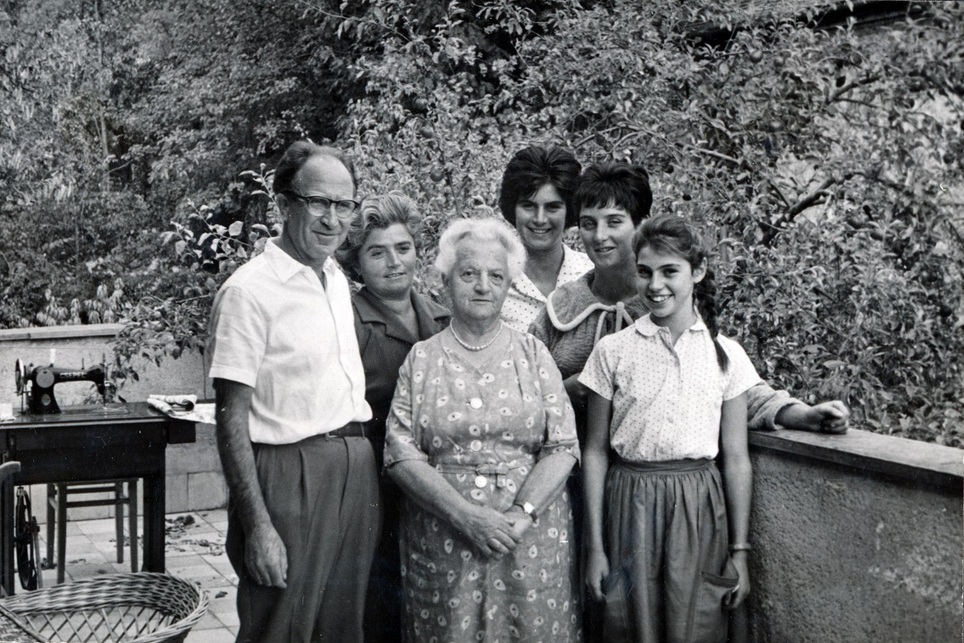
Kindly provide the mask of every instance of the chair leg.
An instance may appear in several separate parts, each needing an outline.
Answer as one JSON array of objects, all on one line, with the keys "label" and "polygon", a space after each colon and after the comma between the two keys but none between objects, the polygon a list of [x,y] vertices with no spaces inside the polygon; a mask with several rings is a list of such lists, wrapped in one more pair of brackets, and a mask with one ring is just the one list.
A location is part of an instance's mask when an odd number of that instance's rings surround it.
[{"label": "chair leg", "polygon": [[66,489],[66,484],[57,482],[57,583],[63,583],[65,578],[66,547],[67,496]]},{"label": "chair leg", "polygon": [[128,480],[129,514],[129,526],[131,554],[130,555],[132,572],[138,572],[138,531],[137,526],[138,504],[138,482],[136,478]]},{"label": "chair leg", "polygon": [[55,527],[57,515],[56,507],[57,497],[55,484],[47,483],[47,502],[46,549],[47,554],[46,558],[48,567],[53,564],[54,549]]},{"label": "chair leg", "polygon": [[125,501],[123,496],[124,486],[122,482],[118,482],[114,484],[115,504],[115,521],[116,547],[117,563],[124,563],[124,507]]}]

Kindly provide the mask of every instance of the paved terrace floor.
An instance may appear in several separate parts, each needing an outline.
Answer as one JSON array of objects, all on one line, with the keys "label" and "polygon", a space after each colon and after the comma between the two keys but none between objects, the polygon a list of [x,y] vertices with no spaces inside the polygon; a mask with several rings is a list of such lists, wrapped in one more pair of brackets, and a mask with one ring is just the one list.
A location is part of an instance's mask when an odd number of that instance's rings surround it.
[{"label": "paved terrace floor", "polygon": [[[210,605],[208,612],[187,636],[186,643],[229,643],[235,640],[238,627],[238,619],[235,606],[237,578],[224,552],[224,545],[227,528],[227,515],[224,509],[186,513],[168,514],[166,518],[166,565],[168,573],[199,584],[208,594]],[[66,582],[119,571],[130,572],[129,545],[125,543],[124,563],[116,563],[116,545],[115,522],[113,518],[67,522]],[[44,588],[56,584],[56,568],[42,570]],[[41,525],[40,559],[46,557],[45,526]],[[17,592],[22,591],[17,580]]]}]

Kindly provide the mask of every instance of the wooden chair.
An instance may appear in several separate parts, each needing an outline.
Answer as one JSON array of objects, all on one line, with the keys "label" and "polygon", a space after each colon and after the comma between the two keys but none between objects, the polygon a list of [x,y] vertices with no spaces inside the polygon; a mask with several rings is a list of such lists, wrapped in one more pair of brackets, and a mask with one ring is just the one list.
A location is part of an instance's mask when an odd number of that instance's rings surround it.
[{"label": "wooden chair", "polygon": [[[115,506],[115,514],[117,563],[124,563],[124,507],[128,505],[128,510],[132,572],[138,572],[137,528],[138,484],[137,478],[128,479],[77,483],[64,482],[47,484],[48,515],[47,524],[47,557],[48,565],[52,563],[54,550],[54,539],[56,534],[57,546],[57,583],[63,583],[65,578],[67,509],[74,507]],[[71,495],[88,496],[103,493],[112,493],[112,498],[77,500],[70,500]],[[126,494],[124,488],[127,484]]]}]

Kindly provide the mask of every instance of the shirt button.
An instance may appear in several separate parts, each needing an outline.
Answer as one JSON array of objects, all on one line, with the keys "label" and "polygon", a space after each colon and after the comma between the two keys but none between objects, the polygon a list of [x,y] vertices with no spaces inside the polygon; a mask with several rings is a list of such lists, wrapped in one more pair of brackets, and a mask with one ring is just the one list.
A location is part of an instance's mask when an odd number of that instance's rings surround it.
[{"label": "shirt button", "polygon": [[482,408],[483,404],[481,399],[479,398],[472,398],[469,402],[470,407],[474,409],[478,409]]},{"label": "shirt button", "polygon": [[484,476],[480,475],[475,478],[474,482],[475,486],[481,489],[486,487],[488,483],[487,478]]}]

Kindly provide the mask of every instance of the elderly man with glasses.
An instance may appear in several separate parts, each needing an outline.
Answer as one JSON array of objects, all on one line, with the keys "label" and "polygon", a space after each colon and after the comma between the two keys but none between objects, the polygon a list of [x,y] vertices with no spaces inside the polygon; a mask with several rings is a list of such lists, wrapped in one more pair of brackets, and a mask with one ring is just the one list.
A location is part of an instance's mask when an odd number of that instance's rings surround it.
[{"label": "elderly man with glasses", "polygon": [[228,279],[215,299],[211,322],[210,354],[217,401],[217,441],[229,489],[229,523],[226,549],[239,578],[237,605],[240,621],[238,641],[360,641],[368,575],[380,528],[379,490],[375,457],[363,423],[372,417],[365,396],[365,378],[354,329],[348,282],[331,257],[345,238],[356,209],[356,181],[352,162],[336,150],[300,140],[286,151],[276,170],[273,189],[284,220],[282,234]]}]

